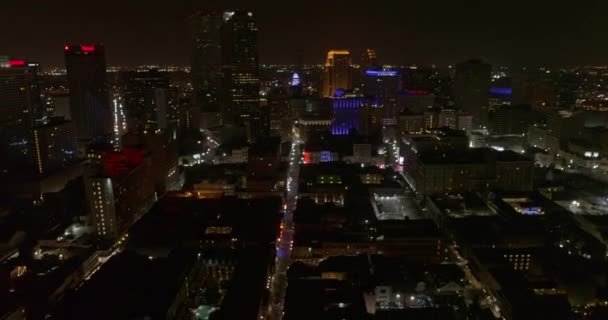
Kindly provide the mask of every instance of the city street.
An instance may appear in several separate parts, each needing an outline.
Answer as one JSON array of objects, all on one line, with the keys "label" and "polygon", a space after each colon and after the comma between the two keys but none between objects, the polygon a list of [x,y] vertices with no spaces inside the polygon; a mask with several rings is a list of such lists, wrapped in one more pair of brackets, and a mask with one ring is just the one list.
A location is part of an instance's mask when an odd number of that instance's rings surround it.
[{"label": "city street", "polygon": [[287,272],[290,262],[290,257],[293,246],[294,233],[293,212],[297,206],[298,184],[301,157],[300,142],[296,136],[292,142],[289,157],[289,165],[286,177],[286,187],[283,199],[283,216],[281,226],[280,234],[277,240],[276,245],[275,270],[270,283],[270,295],[266,319],[282,319],[285,297],[287,286]]},{"label": "city street", "polygon": [[488,290],[484,288],[482,283],[478,280],[471,270],[468,265],[468,261],[463,257],[461,255],[455,245],[450,245],[449,248],[452,257],[456,263],[463,271],[467,280],[474,288],[483,291],[483,297],[488,305],[494,316],[498,319],[502,319],[500,308],[496,302],[498,300]]}]

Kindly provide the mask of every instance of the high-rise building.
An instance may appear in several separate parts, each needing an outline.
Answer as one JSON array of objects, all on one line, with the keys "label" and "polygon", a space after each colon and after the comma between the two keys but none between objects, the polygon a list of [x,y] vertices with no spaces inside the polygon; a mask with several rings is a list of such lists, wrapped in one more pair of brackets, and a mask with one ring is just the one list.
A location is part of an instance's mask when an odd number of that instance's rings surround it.
[{"label": "high-rise building", "polygon": [[325,66],[325,71],[323,89],[323,96],[328,97],[336,95],[336,92],[340,90],[348,90],[352,88],[352,82],[351,61],[350,52],[347,50],[330,50],[327,55]]},{"label": "high-rise building", "polygon": [[151,111],[151,115],[148,121],[150,125],[151,129],[160,130],[167,130],[168,121],[167,114],[169,110],[168,103],[169,105],[169,90],[162,88],[155,88],[153,95],[153,108]]},{"label": "high-rise building", "polygon": [[191,71],[193,90],[193,95],[194,105],[200,109],[202,113],[211,112],[217,112],[221,110],[223,96],[222,85],[222,30],[223,18],[221,14],[211,13],[197,13],[189,18],[190,27],[193,44],[193,50],[191,59]]},{"label": "high-rise building", "polygon": [[[533,161],[511,151],[500,152],[489,148],[467,148],[468,142],[463,132],[460,138],[455,138],[452,143],[436,139],[425,137],[411,139],[407,148],[403,151],[406,162],[404,166],[404,172],[419,197],[449,193],[494,190],[510,192],[532,191],[534,165]],[[427,145],[422,149],[417,142]]]},{"label": "high-rise building", "polygon": [[394,70],[378,69],[365,70],[363,91],[366,96],[372,97],[376,100],[378,104],[382,106],[384,110],[384,117],[388,119],[396,119],[398,114],[398,93],[400,85],[398,72]]},{"label": "high-rise building", "polygon": [[110,148],[88,150],[88,156],[94,160],[92,164],[97,167],[91,168],[92,172],[85,176],[85,190],[91,221],[99,237],[109,239],[115,239],[124,233],[129,227],[149,210],[156,200],[151,158],[142,149],[134,148],[123,148],[121,153]]},{"label": "high-rise building", "polygon": [[299,73],[295,72],[293,72],[291,80],[289,84],[290,84],[290,93],[292,97],[298,97],[302,96],[303,90],[302,80],[301,79]]},{"label": "high-rise building", "polygon": [[530,105],[516,105],[512,106],[504,106],[493,112],[490,118],[490,125],[492,133],[498,135],[515,134],[522,135],[528,132],[528,128],[534,121],[536,117]]},{"label": "high-rise building", "polygon": [[65,53],[67,77],[70,94],[70,105],[71,119],[75,126],[80,151],[83,152],[92,141],[108,141],[112,134],[112,111],[106,85],[106,67],[104,46],[99,44],[91,45],[68,45],[64,46]]},{"label": "high-rise building", "polygon": [[547,113],[547,122],[548,134],[557,138],[560,142],[565,143],[571,139],[581,137],[585,124],[584,113],[580,112],[573,112],[569,110],[555,110]]},{"label": "high-rise building", "polygon": [[415,113],[405,112],[400,115],[398,123],[401,135],[414,134],[420,134],[424,132],[425,126],[425,119],[424,114],[419,113]]},{"label": "high-rise building", "polygon": [[447,127],[451,129],[457,129],[458,125],[458,111],[454,109],[448,109],[446,108],[439,111],[438,120],[438,127]]},{"label": "high-rise building", "polygon": [[424,111],[423,116],[424,114],[425,129],[431,129],[438,128],[439,126],[439,114],[440,110],[433,108],[428,108],[428,109]]},{"label": "high-rise building", "polygon": [[[292,119],[289,114],[289,93],[281,88],[277,88],[270,91],[267,96],[269,112],[270,112],[270,123],[269,127],[271,136],[278,137],[287,137],[291,131]],[[298,73],[294,73],[290,87],[292,94],[300,89],[299,78],[296,77]]]},{"label": "high-rise building", "polygon": [[267,106],[261,107],[259,111],[252,112],[247,114],[243,114],[240,118],[241,123],[245,128],[248,142],[252,143],[259,139],[265,138],[270,136],[270,108]]},{"label": "high-rise building", "polygon": [[371,104],[363,104],[359,109],[359,122],[359,130],[362,135],[373,136],[377,136],[381,134],[383,123],[382,124],[383,116],[383,109],[377,105]]},{"label": "high-rise building", "polygon": [[428,91],[424,90],[404,90],[399,96],[399,108],[404,109],[410,112],[415,113],[421,113],[428,108],[434,107],[435,105],[436,96]]},{"label": "high-rise building", "polygon": [[377,55],[375,49],[368,48],[364,50],[362,54],[361,65],[364,68],[374,68],[378,66],[378,62]]},{"label": "high-rise building", "polygon": [[27,63],[23,60],[7,60],[4,67],[0,67],[0,151],[2,155],[0,159],[0,169],[5,170],[15,165],[19,166],[33,163],[33,158],[31,154],[31,139],[29,130],[33,125],[42,107],[37,80],[37,65]]},{"label": "high-rise building", "polygon": [[338,97],[328,98],[332,106],[333,114],[332,126],[331,129],[332,135],[349,135],[352,129],[359,134],[361,128],[360,124],[361,120],[361,116],[360,113],[361,109],[364,105],[369,104],[369,99],[361,96],[354,96],[352,97]]},{"label": "high-rise building", "polygon": [[77,158],[77,147],[76,138],[74,131],[73,123],[62,118],[51,118],[48,122],[33,127],[32,132],[34,149],[35,165],[39,175],[45,175],[51,173],[55,170],[65,168],[73,164]]},{"label": "high-rise building", "polygon": [[257,112],[260,105],[260,84],[259,75],[257,39],[258,35],[258,28],[252,13],[245,11],[236,11],[234,12],[224,12],[223,18],[224,22],[222,29],[222,62],[224,70],[224,77],[227,84],[228,102],[226,113],[234,118],[245,117],[250,114]]},{"label": "high-rise building", "polygon": [[[130,71],[121,73],[120,78],[122,83],[124,100],[124,106],[129,130],[136,132],[142,131],[148,129],[155,129],[149,127],[156,124],[156,112],[158,103],[163,104],[166,110],[168,108],[167,104],[169,100],[167,93],[170,87],[170,82],[168,74],[154,69],[143,72]],[[164,94],[158,92],[164,92]]]},{"label": "high-rise building", "polygon": [[455,107],[462,111],[471,113],[473,116],[473,124],[474,128],[480,128],[487,127],[488,122],[489,93],[491,78],[491,66],[479,60],[470,60],[457,65],[454,80],[454,85]]},{"label": "high-rise building", "polygon": [[554,107],[555,103],[555,84],[550,71],[545,69],[518,69],[513,72],[512,77],[512,105],[526,104],[530,105],[534,109],[540,111],[546,111],[550,108]]},{"label": "high-rise building", "polygon": [[67,120],[71,120],[69,94],[62,92],[57,93],[47,94],[46,99],[47,97],[47,103],[51,104],[52,111],[50,114],[54,117],[61,117]]},{"label": "high-rise building", "polygon": [[583,80],[574,72],[565,70],[558,73],[555,88],[556,95],[555,98],[555,105],[561,109],[572,109],[574,106],[579,95],[578,90]]},{"label": "high-rise building", "polygon": [[155,190],[158,195],[162,195],[168,190],[172,190],[179,189],[180,185],[180,177],[178,165],[178,145],[177,141],[171,132],[163,131],[157,131],[153,132],[149,131],[145,133],[130,133],[124,136],[122,143],[124,147],[137,149],[142,148],[150,153],[152,173],[154,180]]},{"label": "high-rise building", "polygon": [[113,141],[115,148],[120,149],[123,135],[127,133],[127,129],[128,127],[126,114],[124,110],[124,106],[123,99],[119,96],[115,96],[112,102],[113,108]]}]

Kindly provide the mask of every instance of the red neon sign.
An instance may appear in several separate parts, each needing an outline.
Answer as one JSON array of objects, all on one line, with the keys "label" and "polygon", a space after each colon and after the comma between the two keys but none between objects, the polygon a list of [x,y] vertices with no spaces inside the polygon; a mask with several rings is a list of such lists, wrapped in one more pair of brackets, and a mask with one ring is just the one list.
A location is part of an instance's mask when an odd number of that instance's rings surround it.
[{"label": "red neon sign", "polygon": [[310,164],[311,162],[311,157],[310,152],[305,152],[303,153],[304,159],[304,163],[306,164]]},{"label": "red neon sign", "polygon": [[20,67],[25,66],[25,61],[23,60],[9,60],[9,66],[12,67]]},{"label": "red neon sign", "polygon": [[69,46],[67,45],[65,45],[64,48],[65,51],[68,51],[69,50]]},{"label": "red neon sign", "polygon": [[89,46],[83,45],[81,45],[81,51],[86,52],[91,52],[95,51],[95,46],[93,45]]}]

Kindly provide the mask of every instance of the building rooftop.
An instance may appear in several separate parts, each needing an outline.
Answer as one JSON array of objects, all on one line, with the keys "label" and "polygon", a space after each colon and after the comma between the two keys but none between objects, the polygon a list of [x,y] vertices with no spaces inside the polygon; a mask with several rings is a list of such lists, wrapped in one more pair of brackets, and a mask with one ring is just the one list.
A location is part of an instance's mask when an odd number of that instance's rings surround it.
[{"label": "building rooftop", "polygon": [[263,156],[270,155],[278,155],[280,148],[280,138],[270,138],[258,141],[250,146],[249,153],[251,155]]},{"label": "building rooftop", "polygon": [[444,196],[432,196],[431,199],[433,203],[442,213],[451,218],[462,218],[472,216],[493,216],[497,214],[492,211],[478,195],[474,193],[464,193],[462,194],[452,194]]},{"label": "building rooftop", "polygon": [[501,152],[490,148],[471,148],[465,150],[440,153],[424,153],[420,155],[420,161],[426,164],[458,164],[481,163],[493,159],[498,162],[530,162],[532,161],[519,154],[512,151],[505,151]]},{"label": "building rooftop", "polygon": [[151,259],[131,252],[124,252],[114,257],[79,290],[69,292],[56,312],[57,317],[63,319],[103,319],[136,318],[166,318],[167,312],[173,301],[181,284],[181,278],[195,258],[196,254],[176,254],[168,258]]}]

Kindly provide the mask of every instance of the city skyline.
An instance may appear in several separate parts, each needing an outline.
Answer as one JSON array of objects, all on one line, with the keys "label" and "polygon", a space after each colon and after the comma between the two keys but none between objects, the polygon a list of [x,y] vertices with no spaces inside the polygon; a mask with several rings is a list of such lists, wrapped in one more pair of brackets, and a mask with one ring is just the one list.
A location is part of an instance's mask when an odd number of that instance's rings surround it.
[{"label": "city skyline", "polygon": [[250,320],[436,319],[449,320],[608,320],[608,58],[608,45],[603,41],[603,5],[596,1],[575,6],[560,0],[545,4],[531,1],[444,3],[312,1],[183,1],[103,0],[89,3],[61,0],[51,3],[33,0],[26,3],[9,3],[0,12],[0,88],[0,288],[0,319],[85,319]]},{"label": "city skyline", "polygon": [[[380,62],[392,64],[451,64],[470,58],[482,58],[495,64],[563,65],[600,65],[607,64],[608,46],[597,40],[606,29],[599,13],[605,11],[606,4],[591,0],[575,7],[563,1],[548,3],[526,3],[522,1],[512,1],[501,7],[475,0],[465,5],[447,3],[437,6],[429,3],[391,4],[391,11],[378,3],[354,4],[341,1],[329,3],[318,2],[290,3],[267,1],[263,5],[250,1],[226,1],[221,5],[203,2],[184,1],[168,6],[164,3],[133,1],[126,3],[111,1],[100,3],[83,3],[67,0],[60,5],[40,1],[5,4],[0,15],[0,34],[5,45],[1,53],[40,62],[45,67],[57,67],[62,65],[62,46],[68,43],[104,43],[107,49],[108,66],[129,66],[137,64],[165,64],[188,65],[190,61],[190,44],[187,17],[201,9],[218,11],[245,8],[254,12],[260,28],[260,61],[267,64],[322,63],[326,51],[333,48],[350,49],[357,58],[364,48],[376,48]],[[29,20],[20,18],[27,9]]]}]

